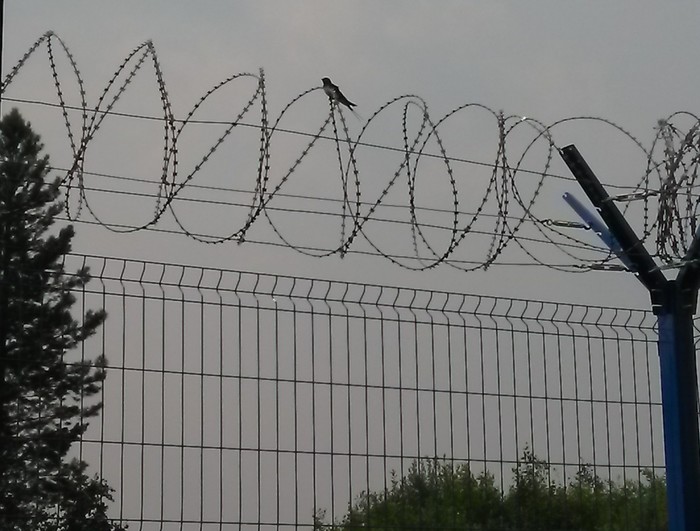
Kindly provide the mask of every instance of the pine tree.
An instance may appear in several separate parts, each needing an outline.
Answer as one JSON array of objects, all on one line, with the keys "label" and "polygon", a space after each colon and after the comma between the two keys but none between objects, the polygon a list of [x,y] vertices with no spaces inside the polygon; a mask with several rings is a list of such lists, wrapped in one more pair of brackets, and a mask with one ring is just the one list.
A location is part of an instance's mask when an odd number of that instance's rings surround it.
[{"label": "pine tree", "polygon": [[44,145],[15,108],[0,121],[0,530],[76,531],[88,529],[102,531],[122,529],[105,518],[106,502],[111,499],[112,490],[102,479],[88,476],[85,462],[68,459],[69,450],[87,428],[86,421],[102,409],[97,396],[105,376],[103,357],[76,363],[67,361],[66,355],[98,329],[106,317],[104,311],[88,311],[79,322],[72,317],[71,308],[76,301],[72,292],[82,287],[90,278],[86,268],[72,274],[64,270],[63,258],[70,250],[74,232],[71,225],[56,231],[52,226],[63,209],[59,196],[59,178],[48,184],[49,157],[40,155]]}]

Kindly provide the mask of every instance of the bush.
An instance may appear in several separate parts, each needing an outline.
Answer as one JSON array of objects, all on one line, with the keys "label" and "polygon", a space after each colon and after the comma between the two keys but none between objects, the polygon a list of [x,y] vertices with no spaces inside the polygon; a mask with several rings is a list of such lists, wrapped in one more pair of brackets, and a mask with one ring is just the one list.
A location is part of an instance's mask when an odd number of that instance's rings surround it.
[{"label": "bush", "polygon": [[489,471],[474,475],[468,464],[457,465],[437,458],[414,462],[403,479],[392,476],[391,486],[383,492],[362,492],[340,521],[326,524],[324,510],[314,515],[314,530],[319,531],[351,531],[362,529],[378,531],[423,530],[506,531],[666,531],[665,480],[645,470],[638,481],[627,480],[621,483],[602,479],[588,466],[582,466],[569,483],[553,480],[550,466],[527,449],[513,470],[513,484],[501,491]]}]

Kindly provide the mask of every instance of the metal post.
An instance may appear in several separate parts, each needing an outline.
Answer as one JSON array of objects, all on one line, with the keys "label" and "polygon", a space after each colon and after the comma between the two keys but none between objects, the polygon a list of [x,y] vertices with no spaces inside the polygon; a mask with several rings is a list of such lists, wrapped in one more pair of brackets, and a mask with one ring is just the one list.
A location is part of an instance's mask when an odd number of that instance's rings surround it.
[{"label": "metal post", "polygon": [[560,153],[580,185],[600,214],[614,237],[625,256],[625,260],[650,293],[653,311],[658,317],[658,326],[665,456],[668,521],[668,531],[700,531],[700,430],[698,420],[698,386],[693,321],[700,282],[700,234],[697,234],[685,258],[686,262],[675,281],[666,279],[583,158],[572,144],[562,149]]},{"label": "metal post", "polygon": [[700,529],[700,448],[697,404],[698,396],[696,369],[696,358],[693,334],[693,309],[685,305],[677,281],[667,281],[667,303],[658,316],[659,347],[666,470],[667,500],[669,531],[688,531]]}]

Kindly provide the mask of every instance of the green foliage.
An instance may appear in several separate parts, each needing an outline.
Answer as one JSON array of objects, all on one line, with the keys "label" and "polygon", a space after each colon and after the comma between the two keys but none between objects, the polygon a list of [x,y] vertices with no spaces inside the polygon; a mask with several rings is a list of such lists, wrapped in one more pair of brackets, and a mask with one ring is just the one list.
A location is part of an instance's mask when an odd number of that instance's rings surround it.
[{"label": "green foliage", "polygon": [[352,531],[363,529],[378,531],[428,530],[504,531],[666,531],[665,481],[645,470],[638,481],[613,482],[599,478],[590,467],[583,466],[567,484],[553,480],[550,466],[526,449],[522,457],[514,468],[512,484],[502,493],[493,476],[486,471],[474,476],[468,464],[457,465],[436,459],[424,460],[413,464],[403,479],[392,478],[391,485],[383,492],[363,492],[340,521],[329,524],[324,523],[325,515],[323,510],[314,516],[314,528],[318,531]]},{"label": "green foliage", "polygon": [[90,278],[87,268],[72,274],[64,271],[63,258],[69,251],[74,232],[71,226],[51,231],[56,217],[64,209],[59,197],[59,181],[45,182],[49,169],[47,156],[41,156],[42,143],[17,111],[13,110],[0,121],[0,529],[21,531],[31,529],[65,531],[122,529],[106,521],[104,500],[110,500],[111,490],[103,481],[86,476],[84,463],[66,458],[71,447],[85,431],[88,419],[99,412],[101,405],[96,399],[105,376],[103,357],[72,363],[65,362],[66,354],[95,332],[105,319],[104,311],[88,312],[77,322],[70,313],[76,299],[71,292],[83,286]]}]

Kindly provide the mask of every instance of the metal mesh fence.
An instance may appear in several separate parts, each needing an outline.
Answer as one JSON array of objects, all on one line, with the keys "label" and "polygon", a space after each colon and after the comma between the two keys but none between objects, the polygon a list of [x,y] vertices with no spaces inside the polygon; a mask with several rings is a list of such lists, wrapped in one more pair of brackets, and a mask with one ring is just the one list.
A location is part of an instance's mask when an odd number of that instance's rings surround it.
[{"label": "metal mesh fence", "polygon": [[452,467],[467,465],[475,475],[487,472],[504,494],[517,479],[514,471],[527,452],[548,463],[548,481],[566,485],[586,464],[597,477],[614,482],[642,481],[646,470],[662,477],[664,461],[655,317],[648,311],[498,298],[124,260],[71,255],[67,267],[90,266],[93,279],[79,296],[82,309],[104,307],[109,315],[104,327],[73,356],[93,357],[104,351],[108,361],[101,415],[93,420],[76,451],[116,489],[112,515],[134,529],[311,529],[323,513],[327,524],[340,521],[361,492],[387,492],[415,466],[435,458]]}]

